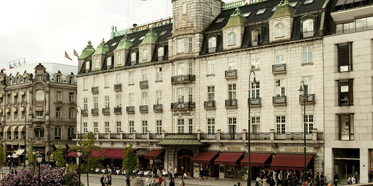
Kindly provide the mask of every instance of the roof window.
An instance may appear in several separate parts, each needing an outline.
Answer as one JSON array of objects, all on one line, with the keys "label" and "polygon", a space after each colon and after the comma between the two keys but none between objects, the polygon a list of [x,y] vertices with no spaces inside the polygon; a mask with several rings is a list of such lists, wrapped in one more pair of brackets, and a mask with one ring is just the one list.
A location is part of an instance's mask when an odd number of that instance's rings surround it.
[{"label": "roof window", "polygon": [[246,17],[247,17],[252,13],[250,12],[245,12],[244,15]]},{"label": "roof window", "polygon": [[306,0],[304,3],[304,5],[313,3],[314,0]]},{"label": "roof window", "polygon": [[145,36],[143,36],[139,38],[139,40],[143,40]]},{"label": "roof window", "polygon": [[132,42],[137,38],[132,38],[131,40]]},{"label": "roof window", "polygon": [[259,11],[255,14],[257,15],[262,14],[267,10],[265,9],[262,9],[258,10]]},{"label": "roof window", "polygon": [[277,8],[277,6],[274,6],[272,10],[273,13]]},{"label": "roof window", "polygon": [[167,33],[167,31],[163,31],[163,33],[162,31],[160,35],[165,35],[163,34]]},{"label": "roof window", "polygon": [[115,46],[117,43],[118,42],[114,42],[111,46]]},{"label": "roof window", "polygon": [[289,4],[293,7],[295,7],[297,4],[297,2],[292,2]]},{"label": "roof window", "polygon": [[216,22],[214,23],[220,23],[226,18],[218,18]]}]

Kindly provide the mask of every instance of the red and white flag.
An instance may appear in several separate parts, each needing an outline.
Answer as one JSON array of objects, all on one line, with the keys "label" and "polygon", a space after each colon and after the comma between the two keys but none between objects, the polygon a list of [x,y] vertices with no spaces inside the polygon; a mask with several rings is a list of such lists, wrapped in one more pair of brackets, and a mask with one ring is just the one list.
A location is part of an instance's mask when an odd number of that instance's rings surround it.
[{"label": "red and white flag", "polygon": [[71,60],[72,60],[69,56],[65,50],[65,57]]},{"label": "red and white flag", "polygon": [[74,49],[73,54],[74,56],[79,57],[78,53],[74,50],[76,49]]}]

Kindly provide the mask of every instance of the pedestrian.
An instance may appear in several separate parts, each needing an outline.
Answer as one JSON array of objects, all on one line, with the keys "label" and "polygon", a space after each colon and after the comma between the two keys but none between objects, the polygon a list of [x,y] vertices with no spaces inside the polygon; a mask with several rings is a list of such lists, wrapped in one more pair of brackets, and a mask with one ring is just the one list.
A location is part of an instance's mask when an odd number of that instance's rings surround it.
[{"label": "pedestrian", "polygon": [[169,186],[175,186],[175,182],[174,178],[172,178],[169,184]]},{"label": "pedestrian", "polygon": [[201,171],[199,179],[200,181],[204,181],[203,174]]},{"label": "pedestrian", "polygon": [[260,175],[257,175],[255,186],[261,186],[262,185],[262,181],[261,180]]},{"label": "pedestrian", "polygon": [[355,171],[355,175],[354,175],[356,182],[357,185],[358,183],[358,171]]},{"label": "pedestrian", "polygon": [[183,165],[181,168],[181,175],[183,178],[181,179],[186,179],[186,176],[185,171]]},{"label": "pedestrian", "polygon": [[325,183],[325,177],[323,173],[324,172],[321,172],[320,179],[320,184],[323,186]]},{"label": "pedestrian", "polygon": [[109,181],[108,176],[107,174],[106,176],[105,176],[103,181],[105,186],[108,186]]},{"label": "pedestrian", "polygon": [[369,173],[369,182],[372,182],[373,180],[373,167]]},{"label": "pedestrian", "polygon": [[15,173],[13,173],[17,175],[17,170],[15,168]]},{"label": "pedestrian", "polygon": [[338,180],[338,176],[335,172],[334,174],[334,185],[337,186]]},{"label": "pedestrian", "polygon": [[105,186],[104,181],[104,175],[102,175],[102,177],[100,179],[101,186]]},{"label": "pedestrian", "polygon": [[11,170],[11,174],[14,174],[14,170],[12,168]]},{"label": "pedestrian", "polygon": [[277,175],[277,173],[274,169],[273,174],[273,178],[275,186],[279,185],[278,184]]},{"label": "pedestrian", "polygon": [[356,180],[354,176],[351,176],[351,185],[355,185],[356,184]]},{"label": "pedestrian", "polygon": [[111,173],[109,173],[108,176],[108,186],[111,186],[112,184],[112,180]]},{"label": "pedestrian", "polygon": [[184,179],[181,179],[180,183],[179,181],[179,186],[185,186],[185,184]]},{"label": "pedestrian", "polygon": [[145,186],[151,186],[151,180],[150,175],[148,175],[145,182]]},{"label": "pedestrian", "polygon": [[174,172],[174,178],[178,178],[177,171],[177,167],[175,167]]},{"label": "pedestrian", "polygon": [[130,178],[128,174],[126,176],[126,186],[130,186]]}]

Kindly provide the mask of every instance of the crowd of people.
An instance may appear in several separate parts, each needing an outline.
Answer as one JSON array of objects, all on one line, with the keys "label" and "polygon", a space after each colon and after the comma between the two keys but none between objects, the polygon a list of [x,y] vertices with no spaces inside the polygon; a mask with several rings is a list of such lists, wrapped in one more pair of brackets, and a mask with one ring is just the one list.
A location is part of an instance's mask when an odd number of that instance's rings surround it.
[{"label": "crowd of people", "polygon": [[[280,184],[283,186],[295,186],[299,183],[304,186],[321,186],[325,184],[326,179],[322,171],[320,175],[318,171],[316,175],[312,175],[309,171],[305,172],[294,171],[278,170],[277,171],[273,170],[261,170],[258,174],[256,180],[256,186],[277,186]],[[304,180],[304,174],[306,174],[306,180]]]}]

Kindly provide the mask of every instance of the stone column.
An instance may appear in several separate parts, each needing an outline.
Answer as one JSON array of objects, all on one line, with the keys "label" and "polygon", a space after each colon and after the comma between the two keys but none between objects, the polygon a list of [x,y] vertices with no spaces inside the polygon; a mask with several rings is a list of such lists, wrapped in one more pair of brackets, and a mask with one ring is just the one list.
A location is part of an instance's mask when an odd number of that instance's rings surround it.
[{"label": "stone column", "polygon": [[243,141],[247,140],[247,132],[248,131],[244,130],[242,132],[242,139]]},{"label": "stone column", "polygon": [[270,129],[270,140],[273,141],[275,140],[275,130],[274,129]]}]

